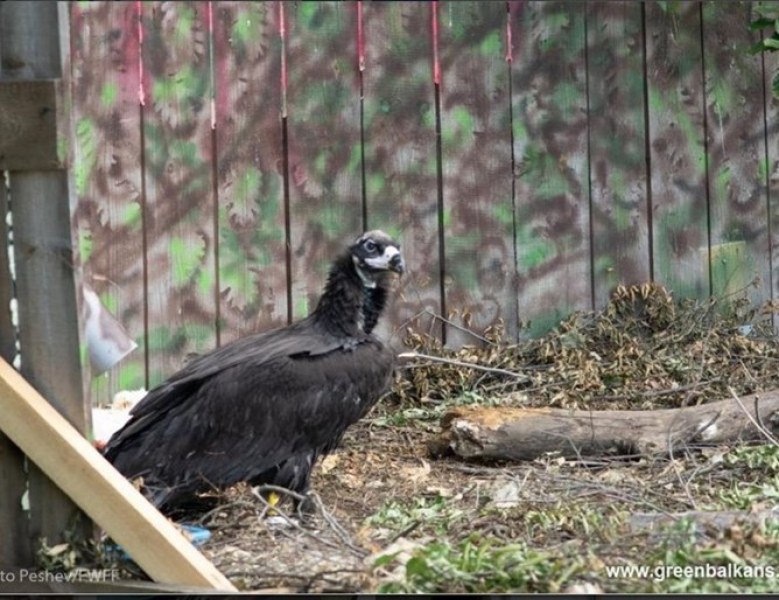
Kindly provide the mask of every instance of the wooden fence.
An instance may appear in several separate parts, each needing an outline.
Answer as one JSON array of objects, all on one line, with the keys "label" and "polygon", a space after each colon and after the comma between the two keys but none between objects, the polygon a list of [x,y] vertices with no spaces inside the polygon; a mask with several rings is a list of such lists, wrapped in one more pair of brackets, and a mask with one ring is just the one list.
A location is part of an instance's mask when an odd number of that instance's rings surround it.
[{"label": "wooden fence", "polygon": [[382,228],[399,237],[410,268],[383,332],[390,335],[423,311],[446,316],[453,324],[421,322],[453,346],[475,340],[461,328],[477,331],[502,319],[509,336],[541,334],[573,310],[603,307],[615,284],[658,280],[680,297],[727,294],[760,279],[748,292],[755,303],[777,296],[772,237],[779,230],[777,106],[769,91],[777,59],[746,52],[760,34],[750,30],[752,2],[519,1],[515,2],[218,2],[79,2],[70,4],[71,77],[75,203],[72,222],[85,278],[140,346],[106,377],[96,379],[95,396],[155,383],[182,365],[185,355],[304,316],[315,302],[333,255],[364,228]]},{"label": "wooden fence", "polygon": [[[400,238],[410,269],[383,331],[389,335],[414,318],[453,345],[472,341],[469,333],[502,320],[510,337],[542,333],[572,310],[602,307],[614,285],[654,279],[681,296],[725,295],[746,287],[753,303],[779,297],[775,272],[779,174],[777,103],[769,92],[778,59],[746,53],[759,35],[748,27],[757,2],[527,2],[97,2],[0,4],[0,168],[7,170],[11,187],[0,186],[0,212],[13,220],[0,219],[0,305],[17,297],[18,323],[0,306],[0,354],[10,360],[20,339],[23,373],[80,431],[89,428],[88,394],[82,394],[75,278],[95,289],[141,347],[107,375],[94,379],[92,399],[105,399],[116,390],[153,384],[180,366],[188,352],[205,350],[249,332],[280,325],[307,314],[322,285],[331,256],[365,227],[382,227]],[[39,537],[58,541],[75,508],[8,440],[0,435],[0,563],[31,564]],[[9,221],[13,230],[13,282],[6,257]],[[67,222],[78,254],[72,261]],[[25,123],[6,120],[27,110]]]}]

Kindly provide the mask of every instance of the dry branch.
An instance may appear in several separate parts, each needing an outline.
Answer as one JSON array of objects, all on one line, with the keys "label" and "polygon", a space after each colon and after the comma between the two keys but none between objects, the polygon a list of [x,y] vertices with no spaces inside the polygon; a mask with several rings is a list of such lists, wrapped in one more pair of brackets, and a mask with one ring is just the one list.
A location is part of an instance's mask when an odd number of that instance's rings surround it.
[{"label": "dry branch", "polygon": [[779,429],[779,389],[767,392],[697,406],[674,409],[632,411],[614,410],[593,411],[544,408],[484,407],[459,407],[446,413],[441,419],[442,433],[429,444],[434,455],[449,450],[466,459],[532,460],[546,453],[554,452],[569,458],[611,455],[667,455],[691,445],[713,445],[766,438],[769,432],[775,436]]}]

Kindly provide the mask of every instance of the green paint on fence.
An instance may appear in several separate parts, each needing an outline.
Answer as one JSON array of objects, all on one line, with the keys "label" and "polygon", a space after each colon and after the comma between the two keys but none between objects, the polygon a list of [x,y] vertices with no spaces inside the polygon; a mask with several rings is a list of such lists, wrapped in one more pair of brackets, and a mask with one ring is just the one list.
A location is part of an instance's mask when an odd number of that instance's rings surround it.
[{"label": "green paint on fence", "polygon": [[230,41],[232,45],[237,45],[244,47],[251,42],[260,43],[264,35],[267,6],[265,3],[251,3],[241,3],[240,8],[238,12],[239,16],[234,22],[231,31]]},{"label": "green paint on fence", "polygon": [[131,229],[140,229],[142,224],[142,209],[139,202],[130,202],[123,207],[121,221],[125,226]]},{"label": "green paint on fence", "polygon": [[375,197],[379,195],[383,190],[385,186],[385,179],[383,175],[379,173],[375,173],[370,175],[366,179],[366,192],[369,197]]},{"label": "green paint on fence", "polygon": [[503,42],[501,36],[497,31],[493,31],[483,39],[480,45],[480,52],[488,56],[493,56],[501,54],[503,47]]},{"label": "green paint on fence", "polygon": [[171,268],[171,272],[174,286],[179,287],[187,284],[197,271],[205,257],[205,243],[198,238],[198,243],[194,245],[188,244],[180,238],[174,236],[169,243],[169,252]]},{"label": "green paint on fence", "polygon": [[195,22],[197,16],[195,8],[184,3],[179,3],[175,6],[177,7],[176,22],[174,32],[176,42],[184,46],[190,45],[192,41],[192,32],[194,28]]},{"label": "green paint on fence", "polygon": [[84,196],[89,182],[91,178],[91,172],[96,162],[97,154],[97,137],[96,128],[93,122],[87,117],[80,118],[76,125],[76,134],[79,150],[77,153],[74,166],[76,190],[79,196]]},{"label": "green paint on fence", "polygon": [[119,304],[118,291],[112,287],[100,294],[100,300],[101,302],[108,312],[117,317],[120,317],[119,312]]},{"label": "green paint on fence", "polygon": [[511,200],[505,200],[495,204],[493,211],[493,215],[496,220],[503,225],[510,226],[514,224],[514,210],[511,203]]},{"label": "green paint on fence", "polygon": [[731,182],[732,176],[730,168],[726,163],[716,172],[715,179],[715,197],[719,199],[722,203],[727,202],[728,194]]},{"label": "green paint on fence", "polygon": [[109,108],[113,107],[116,101],[118,94],[118,87],[115,82],[111,81],[107,81],[102,87],[100,96],[101,98],[101,102],[104,108]]},{"label": "green paint on fence", "polygon": [[78,230],[78,246],[80,259],[82,263],[88,262],[92,254],[93,248],[93,241],[91,231],[85,227]]},{"label": "green paint on fence", "polygon": [[305,294],[301,294],[296,298],[294,302],[295,310],[294,314],[299,315],[308,315],[310,311],[309,310],[308,300]]},{"label": "green paint on fence", "polygon": [[556,85],[552,94],[552,104],[556,106],[562,114],[573,117],[581,99],[581,92],[580,88],[576,83],[569,81],[561,81]]},{"label": "green paint on fence", "polygon": [[250,164],[243,173],[238,174],[235,180],[234,191],[229,205],[231,214],[237,217],[242,221],[247,221],[253,217],[253,212],[257,207],[257,197],[261,188],[263,180],[263,175],[261,171]]},{"label": "green paint on fence", "polygon": [[[125,390],[134,390],[144,388],[144,373],[141,363],[129,361],[124,361],[118,375],[118,389]],[[142,340],[136,340],[140,349]]]}]

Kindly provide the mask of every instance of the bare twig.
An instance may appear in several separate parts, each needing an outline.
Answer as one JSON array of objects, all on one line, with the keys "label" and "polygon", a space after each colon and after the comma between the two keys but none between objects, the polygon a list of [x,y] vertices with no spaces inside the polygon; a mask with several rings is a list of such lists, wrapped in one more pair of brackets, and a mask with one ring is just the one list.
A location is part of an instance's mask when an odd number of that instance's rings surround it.
[{"label": "bare twig", "polygon": [[[779,446],[779,440],[768,430],[759,423],[756,419],[746,408],[741,400],[734,391],[732,387],[728,386],[728,390],[732,397],[736,402],[749,420],[756,428],[761,433],[774,445]],[[758,415],[757,406],[757,397],[755,400],[755,407],[756,415]]]},{"label": "bare twig", "polygon": [[[316,493],[310,492],[306,495],[301,494],[276,485],[266,484],[252,489],[252,494],[260,500],[268,510],[273,510],[296,530],[330,547],[337,548],[346,547],[358,556],[363,557],[368,554],[364,549],[354,544],[346,531],[326,509],[320,498]],[[300,502],[310,500],[324,520],[340,540],[340,545],[325,539],[302,526],[276,506],[272,506],[261,493],[270,491],[286,495]]]},{"label": "bare twig", "polygon": [[[520,373],[500,368],[490,367],[476,363],[472,363],[436,356],[429,355],[416,352],[406,352],[398,355],[398,358],[409,359],[421,359],[464,368],[469,368],[511,377],[525,381],[531,380],[527,375]],[[420,365],[410,365],[413,366],[430,366],[425,364]]]}]

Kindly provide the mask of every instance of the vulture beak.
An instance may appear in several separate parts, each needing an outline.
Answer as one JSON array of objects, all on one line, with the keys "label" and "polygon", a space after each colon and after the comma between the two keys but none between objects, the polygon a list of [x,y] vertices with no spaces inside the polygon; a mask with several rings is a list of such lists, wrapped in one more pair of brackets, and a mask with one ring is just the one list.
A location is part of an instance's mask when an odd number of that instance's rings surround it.
[{"label": "vulture beak", "polygon": [[400,253],[393,255],[389,262],[389,269],[401,275],[405,272],[405,263]]}]

